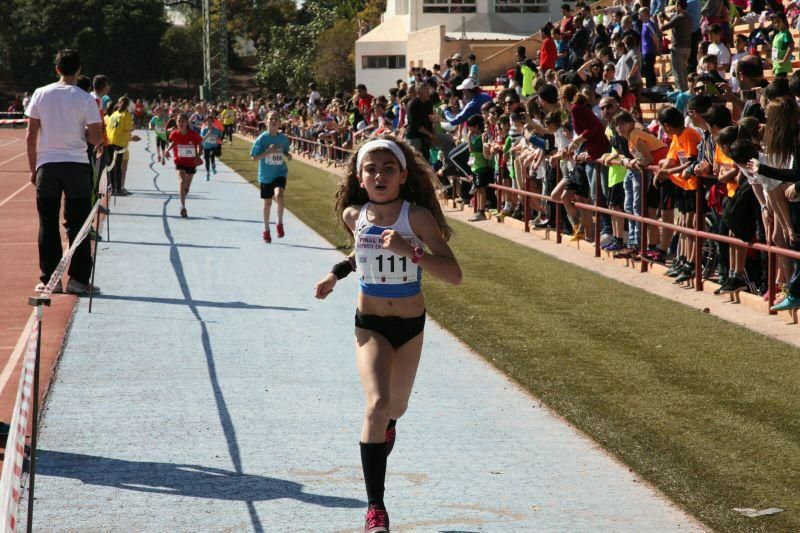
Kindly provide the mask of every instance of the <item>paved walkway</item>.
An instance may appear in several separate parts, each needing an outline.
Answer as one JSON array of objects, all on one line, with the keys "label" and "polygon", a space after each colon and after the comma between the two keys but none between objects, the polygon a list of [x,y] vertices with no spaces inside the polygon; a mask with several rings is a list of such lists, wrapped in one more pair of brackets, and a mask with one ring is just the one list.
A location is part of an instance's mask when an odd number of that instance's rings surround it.
[{"label": "paved walkway", "polygon": [[[39,531],[358,531],[366,506],[357,447],[363,399],[353,363],[352,330],[356,284],[348,278],[325,303],[314,300],[312,285],[341,256],[328,243],[288,213],[286,238],[265,246],[260,239],[260,202],[256,189],[225,167],[208,183],[199,172],[188,205],[190,219],[180,219],[174,170],[152,164],[148,143],[134,144],[127,187],[136,195],[119,199],[111,218],[111,242],[101,244],[96,281],[104,291],[89,315],[86,300],[80,302],[47,408],[40,442],[34,526]],[[388,466],[387,502],[395,531],[683,531],[699,529],[697,524],[436,325],[429,320],[420,372],[408,414],[398,423],[398,440]]]}]

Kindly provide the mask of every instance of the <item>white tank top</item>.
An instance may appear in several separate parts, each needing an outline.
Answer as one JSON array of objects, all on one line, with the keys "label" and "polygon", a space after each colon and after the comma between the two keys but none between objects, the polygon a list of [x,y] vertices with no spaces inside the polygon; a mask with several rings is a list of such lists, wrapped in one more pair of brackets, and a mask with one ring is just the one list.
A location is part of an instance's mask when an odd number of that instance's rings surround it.
[{"label": "white tank top", "polygon": [[387,229],[395,230],[414,247],[422,246],[422,241],[413,233],[408,216],[410,204],[404,201],[397,219],[393,224],[385,227],[375,225],[367,220],[367,210],[369,202],[361,207],[355,230],[355,243],[356,264],[360,288],[363,293],[372,296],[390,298],[411,297],[421,292],[421,283],[422,271],[410,258],[396,254],[389,250],[383,248],[383,240],[380,235]]}]

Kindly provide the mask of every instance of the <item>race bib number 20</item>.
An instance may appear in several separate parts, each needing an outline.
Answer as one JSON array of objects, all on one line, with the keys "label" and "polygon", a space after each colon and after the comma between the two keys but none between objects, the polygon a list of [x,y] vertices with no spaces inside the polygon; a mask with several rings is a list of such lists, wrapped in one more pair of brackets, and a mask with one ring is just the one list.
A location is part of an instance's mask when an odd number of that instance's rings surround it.
[{"label": "race bib number 20", "polygon": [[194,145],[178,145],[178,158],[195,158],[196,154]]}]

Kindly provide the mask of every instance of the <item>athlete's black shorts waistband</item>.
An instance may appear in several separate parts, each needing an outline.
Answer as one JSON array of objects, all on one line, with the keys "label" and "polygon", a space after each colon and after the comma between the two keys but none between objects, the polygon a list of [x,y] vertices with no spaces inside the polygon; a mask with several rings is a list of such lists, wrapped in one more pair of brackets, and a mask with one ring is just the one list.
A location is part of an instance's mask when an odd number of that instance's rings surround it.
[{"label": "athlete's black shorts waistband", "polygon": [[394,317],[390,316],[366,315],[357,310],[355,317],[355,327],[365,329],[379,334],[387,339],[393,348],[397,349],[418,335],[423,332],[426,315],[425,311],[419,317],[407,318]]}]

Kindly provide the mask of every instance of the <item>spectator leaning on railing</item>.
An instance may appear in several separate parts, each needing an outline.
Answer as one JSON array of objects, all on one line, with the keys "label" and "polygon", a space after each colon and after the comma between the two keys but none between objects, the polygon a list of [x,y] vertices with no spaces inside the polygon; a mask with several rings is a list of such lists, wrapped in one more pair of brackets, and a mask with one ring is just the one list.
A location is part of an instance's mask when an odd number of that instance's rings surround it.
[{"label": "spectator leaning on railing", "polygon": [[[695,259],[704,259],[702,276],[718,276],[721,294],[744,289],[761,293],[774,282],[788,295],[777,303],[785,309],[800,306],[800,285],[791,262],[780,261],[777,279],[767,280],[766,268],[747,254],[745,246],[710,246],[704,251],[694,249],[695,240],[647,225],[648,250],[641,250],[642,225],[578,210],[572,203],[578,200],[671,223],[677,223],[743,239],[797,246],[795,203],[779,200],[778,191],[793,199],[798,187],[780,184],[764,192],[769,179],[786,182],[790,170],[772,136],[761,139],[757,126],[793,114],[791,87],[800,95],[800,76],[768,84],[763,71],[790,76],[794,43],[786,29],[797,22],[792,11],[786,19],[774,5],[767,11],[757,1],[729,16],[761,21],[755,31],[736,31],[736,52],[731,51],[730,30],[716,0],[702,13],[699,0],[651,3],[652,11],[628,1],[597,9],[582,3],[563,5],[564,19],[543,28],[540,50],[527,59],[525,47],[519,47],[516,60],[510,63],[492,96],[480,88],[459,53],[447,59],[444,73],[415,66],[392,87],[373,98],[362,85],[353,93],[324,98],[312,87],[313,107],[302,97],[252,95],[238,122],[252,128],[271,110],[279,112],[298,149],[334,165],[343,161],[338,146],[351,148],[379,132],[390,131],[407,139],[439,172],[440,178],[460,189],[461,202],[475,204],[474,223],[492,216],[530,217],[536,227],[555,227],[557,217],[572,240],[593,240],[596,217],[602,242],[598,244],[616,256],[671,263],[667,273],[681,281],[694,277]],[[523,213],[522,195],[507,191],[494,195],[494,184],[549,194],[560,203],[529,201],[530,213]],[[748,153],[781,154],[761,163],[764,170],[748,169]],[[656,82],[676,84],[678,91],[666,92]],[[756,195],[766,209],[753,211]],[[768,236],[764,230],[775,218],[778,222]],[[647,212],[640,214],[645,185]],[[707,40],[699,43],[701,22]],[[660,103],[645,107],[648,97]],[[672,70],[665,63],[664,56],[671,58]],[[757,53],[774,58],[771,63]]]}]

